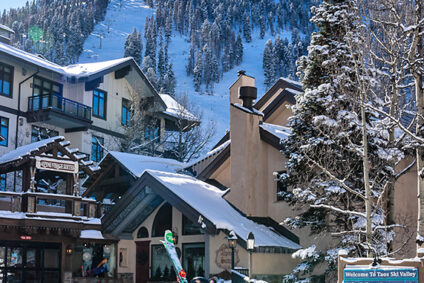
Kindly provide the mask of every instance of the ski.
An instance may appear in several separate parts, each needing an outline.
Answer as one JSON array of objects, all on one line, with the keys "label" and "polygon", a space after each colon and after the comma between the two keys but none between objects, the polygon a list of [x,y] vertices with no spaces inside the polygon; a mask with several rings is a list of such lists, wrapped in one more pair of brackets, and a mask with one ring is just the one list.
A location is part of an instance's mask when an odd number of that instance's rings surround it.
[{"label": "ski", "polygon": [[177,276],[177,281],[180,283],[188,283],[187,279],[186,278],[186,273],[183,269],[180,261],[177,254],[173,241],[173,236],[171,231],[166,229],[164,237],[164,241],[161,241],[165,247],[166,250],[168,254],[172,261],[174,270]]}]

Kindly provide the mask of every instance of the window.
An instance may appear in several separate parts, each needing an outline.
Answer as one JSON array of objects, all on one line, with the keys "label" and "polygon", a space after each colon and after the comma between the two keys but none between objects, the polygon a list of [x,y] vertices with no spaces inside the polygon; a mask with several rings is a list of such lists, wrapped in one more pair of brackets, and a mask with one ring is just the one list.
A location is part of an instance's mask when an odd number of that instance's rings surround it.
[{"label": "window", "polygon": [[13,67],[10,66],[2,63],[0,63],[0,95],[6,96],[8,97],[12,97],[13,76]]},{"label": "window", "polygon": [[197,225],[199,224],[193,222],[184,215],[182,217],[182,223],[183,229],[182,234],[185,235],[195,235],[202,234],[202,231],[200,225]]},{"label": "window", "polygon": [[59,134],[59,132],[54,130],[47,129],[42,127],[34,126],[32,126],[31,139],[31,143],[35,142],[53,137],[58,136]]},{"label": "window", "polygon": [[101,90],[94,90],[93,93],[93,103],[92,107],[93,111],[93,116],[98,118],[105,119],[106,119],[106,92],[105,92]]},{"label": "window", "polygon": [[137,238],[148,238],[148,231],[146,227],[142,227],[138,230],[137,234]]},{"label": "window", "polygon": [[0,191],[6,191],[6,174],[0,174]]},{"label": "window", "polygon": [[8,145],[8,133],[9,123],[9,119],[4,117],[0,117],[0,136],[3,138],[0,138],[0,146],[4,146],[7,147]]},{"label": "window", "polygon": [[148,124],[148,126],[146,126],[144,135],[145,139],[151,141],[151,140],[155,140],[155,142],[160,142],[160,120],[156,119],[150,119],[150,121]]},{"label": "window", "polygon": [[97,162],[99,162],[103,157],[103,151],[104,139],[100,137],[92,136],[92,145],[91,160]]},{"label": "window", "polygon": [[151,272],[152,276],[151,281],[174,281],[176,277],[175,274],[172,263],[170,259],[164,246],[162,245],[151,245]]},{"label": "window", "polygon": [[121,124],[125,126],[129,126],[130,125],[131,111],[131,102],[128,100],[123,98],[122,101],[122,111]]},{"label": "window", "polygon": [[34,77],[33,86],[33,96],[37,96],[46,95],[52,94],[56,96],[62,96],[62,85],[46,79],[39,77]]},{"label": "window", "polygon": [[159,210],[156,215],[153,222],[152,233],[152,237],[164,237],[164,234],[166,230],[171,230],[172,228],[172,207],[169,203],[165,203]]},{"label": "window", "polygon": [[183,244],[183,258],[182,262],[183,264],[183,268],[187,273],[187,279],[190,280],[197,276],[204,276],[205,248],[205,243],[191,243],[189,244]]}]

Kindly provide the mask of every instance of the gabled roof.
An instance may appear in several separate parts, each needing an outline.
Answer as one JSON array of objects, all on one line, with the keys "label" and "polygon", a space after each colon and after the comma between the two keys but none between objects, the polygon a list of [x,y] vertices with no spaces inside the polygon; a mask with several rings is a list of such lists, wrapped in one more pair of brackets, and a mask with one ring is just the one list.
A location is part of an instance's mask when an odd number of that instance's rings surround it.
[{"label": "gabled roof", "polygon": [[292,89],[299,92],[303,92],[301,83],[292,80],[287,78],[279,78],[273,86],[255,103],[254,108],[260,110],[265,104],[269,102],[269,101],[279,89]]},{"label": "gabled roof", "polygon": [[103,173],[111,169],[113,164],[117,164],[132,177],[132,181],[138,179],[146,169],[151,169],[160,170],[168,172],[176,172],[184,168],[185,164],[175,160],[171,159],[128,153],[113,151],[109,151],[103,159],[99,163],[102,169],[98,175],[89,177],[81,184],[88,189],[82,195],[86,196],[90,195],[98,184],[97,179],[101,178]]},{"label": "gabled roof", "polygon": [[160,98],[162,99],[166,106],[166,110],[162,112],[174,118],[176,118],[185,119],[190,121],[199,122],[199,118],[194,115],[187,110],[170,95],[168,94],[159,94]]},{"label": "gabled roof", "polygon": [[0,172],[4,173],[17,170],[27,162],[31,160],[32,157],[36,155],[50,157],[47,153],[56,147],[63,154],[63,158],[67,158],[73,161],[78,161],[82,170],[91,175],[93,175],[96,171],[100,169],[98,166],[94,166],[92,161],[87,162],[82,160],[86,155],[78,153],[78,149],[69,149],[70,142],[66,141],[63,136],[57,136],[32,143],[19,147],[5,154],[0,157]]},{"label": "gabled roof", "polygon": [[[110,232],[119,234],[119,232],[124,231],[128,225],[135,228],[133,224],[135,220],[140,224],[149,216],[144,213],[147,208],[151,213],[154,209],[151,203],[155,203],[157,208],[164,199],[179,210],[192,221],[197,223],[201,220],[199,224],[206,230],[211,233],[221,231],[228,233],[233,230],[240,240],[245,243],[250,232],[254,233],[255,239],[255,247],[260,249],[273,248],[279,252],[291,252],[300,248],[299,244],[278,233],[269,227],[257,223],[249,219],[240,213],[223,198],[225,192],[211,185],[192,177],[186,175],[153,170],[146,170],[138,181],[121,199],[103,219],[108,225],[103,227]],[[144,208],[142,204],[138,208],[140,215],[133,213],[134,210],[125,210],[135,201],[139,204],[146,203]],[[112,215],[115,215],[119,219],[126,219],[123,221],[114,221]],[[149,199],[148,203],[143,200]],[[121,206],[121,202],[126,205]],[[139,216],[142,214],[144,219]],[[163,200],[161,201],[155,201],[159,199]],[[155,197],[156,194],[159,198]],[[127,213],[127,215],[121,215]]]},{"label": "gabled roof", "polygon": [[290,134],[291,133],[291,129],[287,127],[268,123],[263,123],[259,125],[260,137],[261,139],[269,144],[275,148],[279,150],[281,149],[281,142],[287,138]]},{"label": "gabled roof", "polygon": [[130,174],[137,178],[141,176],[145,170],[150,169],[159,170],[167,172],[176,172],[184,168],[185,164],[175,160],[171,159],[134,154],[114,151],[110,151],[109,154],[118,161],[121,165],[127,169]]}]

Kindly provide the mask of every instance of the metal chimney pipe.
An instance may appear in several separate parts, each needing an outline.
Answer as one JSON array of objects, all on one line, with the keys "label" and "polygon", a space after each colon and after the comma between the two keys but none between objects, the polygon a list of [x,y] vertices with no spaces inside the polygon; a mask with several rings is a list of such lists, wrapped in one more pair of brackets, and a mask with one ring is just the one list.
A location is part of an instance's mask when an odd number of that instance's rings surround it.
[{"label": "metal chimney pipe", "polygon": [[243,102],[243,107],[250,109],[253,107],[253,102],[257,97],[257,89],[256,87],[248,86],[241,86],[239,89],[239,100],[240,98]]}]

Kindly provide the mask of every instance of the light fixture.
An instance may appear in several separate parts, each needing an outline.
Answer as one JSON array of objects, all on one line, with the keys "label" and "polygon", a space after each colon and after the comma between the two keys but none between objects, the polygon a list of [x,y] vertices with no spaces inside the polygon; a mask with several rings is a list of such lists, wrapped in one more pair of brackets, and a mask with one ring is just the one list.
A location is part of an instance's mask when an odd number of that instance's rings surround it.
[{"label": "light fixture", "polygon": [[72,246],[71,245],[67,245],[66,250],[66,255],[72,255],[73,251]]},{"label": "light fixture", "polygon": [[252,253],[254,250],[254,244],[255,240],[254,236],[252,232],[251,231],[248,235],[247,242],[247,249],[249,252],[249,278],[252,279]]},{"label": "light fixture", "polygon": [[234,270],[234,250],[236,246],[237,241],[237,237],[234,231],[230,231],[229,236],[227,238],[229,245],[231,249],[231,269]]},{"label": "light fixture", "polygon": [[227,236],[228,242],[230,247],[233,248],[236,246],[237,241],[237,237],[235,233],[233,232],[235,231],[230,231],[228,238]]},{"label": "light fixture", "polygon": [[255,240],[254,236],[252,232],[251,231],[248,235],[247,242],[247,250],[252,251],[254,250],[254,244]]}]

